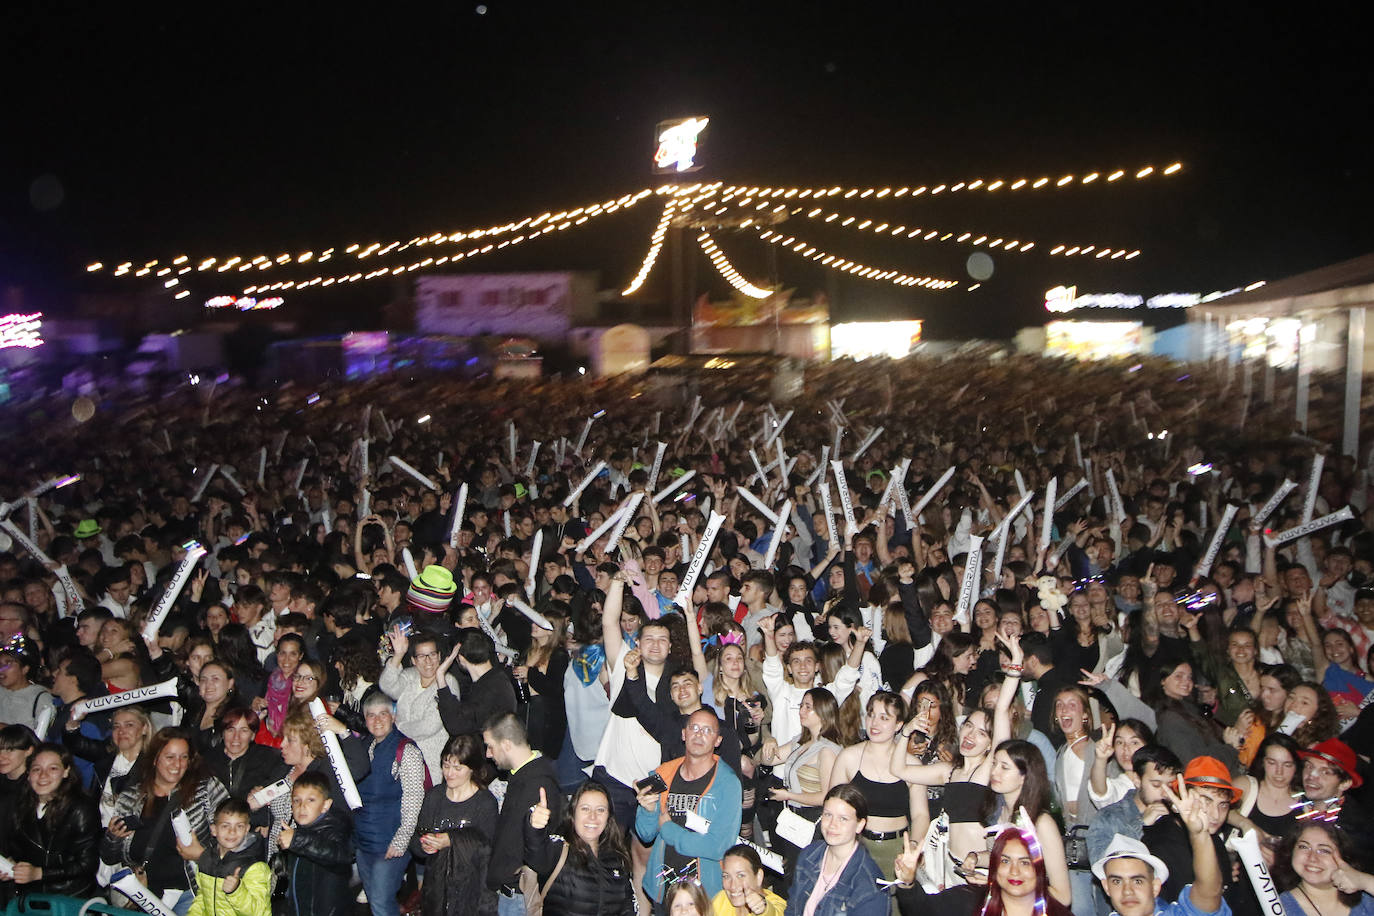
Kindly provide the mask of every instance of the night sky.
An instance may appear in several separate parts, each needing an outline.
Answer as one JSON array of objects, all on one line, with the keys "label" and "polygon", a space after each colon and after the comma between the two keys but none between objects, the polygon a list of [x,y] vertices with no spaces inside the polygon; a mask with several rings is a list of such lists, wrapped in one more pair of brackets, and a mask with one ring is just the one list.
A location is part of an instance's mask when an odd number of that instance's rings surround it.
[{"label": "night sky", "polygon": [[[836,288],[835,318],[925,317],[928,336],[1002,336],[1043,320],[1042,291],[1061,282],[1094,292],[1211,291],[1284,276],[1374,251],[1370,69],[1363,34],[1337,7],[1290,6],[1312,14],[1270,18],[1237,4],[1194,9],[1099,4],[1009,16],[993,5],[963,5],[970,13],[932,12],[930,3],[536,3],[491,0],[437,5],[183,4],[161,8],[139,4],[11,4],[0,32],[5,94],[0,164],[0,287],[23,285],[29,303],[61,315],[78,293],[126,289],[119,281],[85,276],[85,263],[295,251],[456,230],[584,204],[651,186],[652,127],[662,118],[703,113],[712,119],[700,178],[763,184],[893,186],[1072,174],[1184,162],[1179,176],[1055,190],[957,196],[911,203],[837,200],[835,209],[880,219],[1038,241],[1035,252],[995,256],[995,275],[977,291],[924,292],[846,277]],[[596,269],[605,287],[622,288],[637,269],[658,211],[652,203],[474,262],[464,270]],[[826,249],[866,263],[964,280],[969,246],[889,241],[794,220],[791,230]],[[392,289],[383,281],[287,296],[306,331],[372,326]],[[1046,253],[1058,241],[1143,249],[1131,263],[1064,261]],[[765,244],[724,231],[716,239],[747,278],[766,280]],[[779,277],[803,295],[827,287],[826,270],[779,254]],[[190,284],[196,301],[241,286],[220,276]],[[663,260],[638,299],[663,302],[668,274]],[[728,289],[701,259],[696,276],[718,298]],[[309,277],[304,269],[273,271],[274,278]]]}]

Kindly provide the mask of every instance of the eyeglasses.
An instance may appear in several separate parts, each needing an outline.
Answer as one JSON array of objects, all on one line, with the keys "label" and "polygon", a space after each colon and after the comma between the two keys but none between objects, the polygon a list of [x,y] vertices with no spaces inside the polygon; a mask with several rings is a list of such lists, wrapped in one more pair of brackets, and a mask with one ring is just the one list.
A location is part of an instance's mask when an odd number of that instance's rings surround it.
[{"label": "eyeglasses", "polygon": [[428,653],[415,653],[414,658],[418,660],[422,659],[427,660],[437,659],[441,655],[437,652],[430,652]]},{"label": "eyeglasses", "polygon": [[714,734],[717,730],[716,726],[702,723],[685,726],[684,730],[690,733],[697,734]]},{"label": "eyeglasses", "polygon": [[296,682],[319,681],[316,676],[308,674],[297,674],[293,676],[292,680]]}]

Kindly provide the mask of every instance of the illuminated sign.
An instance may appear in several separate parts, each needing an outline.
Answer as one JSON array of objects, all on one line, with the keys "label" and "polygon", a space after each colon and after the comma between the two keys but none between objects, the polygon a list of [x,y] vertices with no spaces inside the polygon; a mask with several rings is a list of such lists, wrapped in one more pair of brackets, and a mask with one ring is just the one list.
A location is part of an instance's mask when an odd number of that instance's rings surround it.
[{"label": "illuminated sign", "polygon": [[242,311],[275,309],[281,306],[285,300],[281,297],[271,297],[260,299],[248,296],[240,296],[222,295],[206,300],[205,307],[210,309],[233,308]]},{"label": "illuminated sign", "polygon": [[695,163],[698,146],[698,137],[710,121],[704,117],[694,117],[672,121],[660,122],[656,132],[657,147],[654,157],[655,173],[677,173],[693,171],[701,167]]},{"label": "illuminated sign", "polygon": [[1078,295],[1075,287],[1058,286],[1045,292],[1045,307],[1049,312],[1060,313],[1082,308],[1186,308],[1217,299],[1238,291],[1234,290],[1224,293],[1213,293],[1206,296],[1192,293],[1165,293],[1148,298],[1133,294],[1111,293]]},{"label": "illuminated sign", "polygon": [[831,327],[831,359],[848,357],[857,361],[878,356],[884,356],[895,359],[906,357],[921,339],[922,321],[918,320],[840,323]]},{"label": "illuminated sign", "polygon": [[18,348],[33,349],[45,344],[41,334],[41,323],[42,313],[12,314],[0,316],[0,349]]}]

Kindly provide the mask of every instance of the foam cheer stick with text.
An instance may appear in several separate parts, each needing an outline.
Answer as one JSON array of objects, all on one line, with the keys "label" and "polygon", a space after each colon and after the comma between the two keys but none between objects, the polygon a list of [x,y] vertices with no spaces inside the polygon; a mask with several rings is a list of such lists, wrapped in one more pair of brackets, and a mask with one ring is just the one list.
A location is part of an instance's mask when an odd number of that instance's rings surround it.
[{"label": "foam cheer stick with text", "polygon": [[80,719],[96,712],[137,704],[158,699],[176,699],[178,695],[176,677],[157,684],[136,688],[131,690],[78,700],[71,704],[71,717]]},{"label": "foam cheer stick with text", "polygon": [[[337,734],[316,724],[328,758],[345,799],[350,809],[362,808],[362,801],[346,761]],[[321,716],[326,715],[327,711],[322,701],[317,697],[310,701],[309,708],[312,718],[317,719]]]},{"label": "foam cheer stick with text", "polygon": [[185,545],[186,554],[180,562],[158,601],[149,614],[143,629],[144,638],[150,640],[156,639],[160,628],[200,559],[207,555],[207,550],[198,542],[192,541]]}]

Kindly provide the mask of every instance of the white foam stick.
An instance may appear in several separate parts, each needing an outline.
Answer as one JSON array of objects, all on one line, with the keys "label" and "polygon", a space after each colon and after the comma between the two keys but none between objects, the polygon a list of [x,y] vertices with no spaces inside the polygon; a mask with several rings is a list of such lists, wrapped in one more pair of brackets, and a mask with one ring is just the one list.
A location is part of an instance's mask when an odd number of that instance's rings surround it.
[{"label": "white foam stick", "polygon": [[759,856],[761,863],[766,867],[780,875],[784,874],[785,865],[783,857],[778,853],[754,843],[741,837],[737,837],[736,843],[751,847]]},{"label": "white foam stick", "polygon": [[1124,506],[1112,468],[1106,468],[1105,477],[1108,490],[1108,497],[1110,504],[1109,509],[1114,515],[1115,521],[1119,521],[1127,517]]},{"label": "white foam stick", "polygon": [[949,481],[955,475],[956,467],[950,466],[929,490],[921,496],[916,505],[911,509],[912,517],[917,518],[934,497]]},{"label": "white foam stick", "polygon": [[288,436],[287,431],[282,431],[276,436],[273,449],[274,461],[280,461],[283,449]]},{"label": "white foam stick", "polygon": [[1199,578],[1208,576],[1220,551],[1226,534],[1231,526],[1239,508],[1233,504],[1228,504],[1225,508],[1205,554],[1195,570],[1195,576]]},{"label": "white foam stick", "polygon": [[407,462],[397,456],[393,455],[388,458],[393,466],[412,477],[422,485],[433,491],[438,492],[439,489],[435,482],[423,474]]},{"label": "white foam stick", "polygon": [[664,455],[667,447],[665,442],[658,441],[655,457],[652,463],[646,487],[648,491],[652,492],[656,485],[661,468]]},{"label": "white foam stick", "polygon": [[237,480],[234,474],[226,465],[219,468],[219,473],[238,491],[240,495],[246,495],[246,490]]},{"label": "white foam stick", "polygon": [[1206,500],[1199,500],[1199,522],[1201,530],[1205,530],[1208,526],[1208,510]]},{"label": "white foam stick", "polygon": [[989,540],[1000,537],[1003,532],[1012,530],[1011,526],[1015,520],[1029,505],[1036,494],[1031,492],[1023,496],[997,524],[988,536]]},{"label": "white foam stick", "polygon": [[11,880],[13,876],[14,862],[6,856],[0,855],[0,877]]},{"label": "white foam stick", "polygon": [[1266,545],[1273,547],[1312,533],[1317,530],[1336,524],[1353,519],[1354,515],[1350,507],[1346,506],[1337,511],[1304,523],[1299,524],[1275,535],[1264,535]]},{"label": "white foam stick", "polygon": [[1056,500],[1057,484],[1057,478],[1051,477],[1047,485],[1039,544],[1039,549],[1043,551],[1048,549],[1051,545],[1054,511],[1057,506]]},{"label": "white foam stick", "polygon": [[169,453],[172,449],[172,446],[168,430],[164,428],[163,430],[164,442],[167,450]]},{"label": "white foam stick", "polygon": [[1088,485],[1090,498],[1096,498],[1095,486],[1092,481],[1093,475],[1093,468],[1091,458],[1083,462],[1085,481],[1086,479]]},{"label": "white foam stick", "polygon": [[624,513],[628,503],[623,504],[607,518],[598,527],[579,542],[576,548],[576,553],[583,553],[603,535],[612,529]]},{"label": "white foam stick", "polygon": [[80,481],[82,477],[81,473],[52,478],[46,481],[28,492],[25,498],[35,499],[54,489],[61,488]]},{"label": "white foam stick", "polygon": [[1086,477],[1081,477],[1078,481],[1061,496],[1057,498],[1054,504],[1054,511],[1058,511],[1061,509],[1080,492],[1089,485]]},{"label": "white foam stick", "polygon": [[1014,479],[1019,493],[1024,496],[1028,491],[1022,474],[1019,469],[1014,469]]},{"label": "white foam stick", "polygon": [[508,421],[508,447],[510,458],[510,462],[513,469],[515,464],[518,445],[518,437],[515,425],[513,421]]},{"label": "white foam stick", "polygon": [[174,911],[165,905],[162,900],[142,883],[138,879],[132,870],[126,868],[116,873],[111,880],[110,886],[116,889],[150,916],[174,916]]},{"label": "white foam stick", "polygon": [[46,735],[50,727],[55,716],[56,707],[49,703],[44,705],[40,710],[35,718],[34,731],[40,741],[46,740]]},{"label": "white foam stick", "polygon": [[760,460],[755,450],[752,447],[749,451],[750,457],[756,470],[756,474],[750,481],[756,480],[761,482],[766,479],[766,474],[765,469]]},{"label": "white foam stick", "polygon": [[792,504],[790,499],[785,501],[782,508],[777,515],[777,519],[764,560],[763,569],[769,571],[772,567],[785,531],[790,520]]},{"label": "white foam stick", "polygon": [[370,441],[365,438],[358,441],[359,451],[359,479],[365,481],[369,475]]},{"label": "white foam stick", "polygon": [[701,572],[711,551],[714,540],[725,519],[723,515],[712,512],[707,525],[674,599],[679,608],[686,608]]},{"label": "white foam stick", "polygon": [[811,474],[803,484],[808,488],[812,487],[816,481],[827,468],[830,449],[829,444],[822,447],[821,456]]},{"label": "white foam stick", "polygon": [[758,510],[766,518],[775,524],[777,524],[779,517],[761,500],[745,488],[740,487],[735,491]]},{"label": "white foam stick", "polygon": [[[36,541],[30,538],[9,519],[0,520],[0,525],[13,539],[17,543],[30,553],[35,559],[46,566],[53,565],[53,560],[37,546]],[[65,564],[56,567],[54,573],[66,596],[66,604],[68,615],[73,615],[80,610],[80,593]]]},{"label": "white foam stick", "polygon": [[553,624],[545,617],[537,612],[521,599],[517,597],[512,597],[508,599],[508,603],[534,623],[537,626],[547,631],[552,631],[554,628]]},{"label": "white foam stick", "polygon": [[599,460],[589,473],[585,476],[577,486],[565,499],[563,505],[570,508],[574,502],[592,481],[605,469],[606,465],[605,460]]},{"label": "white foam stick", "polygon": [[528,479],[533,478],[536,459],[537,455],[542,444],[539,440],[534,440],[531,446],[524,475]]},{"label": "white foam stick", "polygon": [[468,497],[468,483],[462,482],[457,493],[455,511],[450,526],[448,541],[450,547],[457,548],[459,535],[465,514],[466,504]]},{"label": "white foam stick", "polygon": [[661,490],[652,497],[652,502],[656,504],[660,503],[665,498],[682,487],[695,476],[696,471],[693,469],[688,471],[667,487]]},{"label": "white foam stick", "polygon": [[641,491],[637,491],[629,496],[626,502],[624,510],[608,541],[606,550],[607,554],[616,549],[627,527],[634,520],[637,509],[645,494]]},{"label": "white foam stick", "polygon": [[734,409],[725,425],[732,431],[735,429],[737,419],[744,406],[744,402],[742,400],[737,403],[736,409]]},{"label": "white foam stick", "polygon": [[536,597],[536,578],[541,566],[543,530],[537,529],[533,538],[531,546],[531,556],[527,578],[526,591],[533,601]]},{"label": "white foam stick", "polygon": [[1265,863],[1260,850],[1258,835],[1253,828],[1233,837],[1226,842],[1226,847],[1237,853],[1243,868],[1252,885],[1256,898],[1260,905],[1259,912],[1267,914],[1283,914],[1285,910],[1280,898],[1280,893]]},{"label": "white foam stick", "polygon": [[836,455],[840,455],[840,445],[845,432],[845,427],[837,425],[834,433],[832,445],[832,453]]},{"label": "white foam stick", "polygon": [[1304,523],[1311,521],[1314,514],[1325,458],[1324,453],[1318,453],[1314,455],[1308,483],[1304,496],[1303,510],[1300,521]]},{"label": "white foam stick", "polygon": [[899,479],[900,469],[900,465],[895,467],[890,471],[888,482],[877,507],[881,508],[886,505],[890,499],[894,498],[894,493]]},{"label": "white foam stick", "polygon": [[211,464],[209,470],[199,484],[195,492],[191,498],[192,503],[198,501],[202,496],[210,481],[219,470],[219,464]]},{"label": "white foam stick", "polygon": [[257,484],[262,487],[265,483],[265,474],[267,454],[267,446],[263,445],[260,449],[256,479]]},{"label": "white foam stick", "polygon": [[905,476],[904,472],[902,481],[896,489],[896,494],[904,519],[907,528],[912,530],[916,525],[916,518],[913,514],[912,508],[909,501],[909,496],[904,482]]},{"label": "white foam stick", "polygon": [[285,779],[281,779],[250,794],[248,800],[257,810],[266,806],[276,799],[291,792],[291,784]]},{"label": "white foam stick", "polygon": [[1254,516],[1252,524],[1260,527],[1277,509],[1291,492],[1296,489],[1298,485],[1290,479],[1285,479],[1278,487],[1273,495],[1268,499]]},{"label": "white foam stick", "polygon": [[776,424],[767,435],[763,444],[765,448],[772,444],[776,440],[792,417],[795,410],[789,409],[780,419],[776,420]]},{"label": "white foam stick", "polygon": [[368,436],[370,427],[370,420],[373,407],[370,403],[364,406],[362,418],[360,426],[360,435],[364,437]]},{"label": "white foam stick", "polygon": [[788,470],[788,457],[785,451],[782,438],[778,437],[773,440],[777,453],[777,460],[775,466],[779,469],[781,477],[781,482],[785,487]]},{"label": "white foam stick", "polygon": [[171,818],[172,826],[178,841],[183,846],[189,846],[195,838],[190,821],[184,810],[178,808]]},{"label": "white foam stick", "polygon": [[1082,451],[1081,438],[1079,432],[1074,432],[1073,439],[1076,461],[1077,465],[1081,468],[1086,468]]},{"label": "white foam stick", "polygon": [[658,435],[660,430],[661,423],[662,411],[656,411],[654,415],[652,426],[650,432],[653,435]]},{"label": "white foam stick", "polygon": [[382,428],[383,437],[389,441],[392,437],[392,430],[383,410],[379,408],[376,412],[378,421]]},{"label": "white foam stick", "polygon": [[839,460],[831,460],[831,466],[836,480],[836,484],[847,526],[847,534],[854,533],[858,530],[848,486],[845,478],[843,462]]},{"label": "white foam stick", "polygon": [[78,700],[71,704],[72,717],[84,717],[96,712],[127,706],[158,699],[177,699],[177,678],[172,678],[160,683],[112,694]]},{"label": "white foam stick", "polygon": [[364,518],[370,514],[370,491],[365,487],[360,488],[360,496],[358,506],[358,518]]},{"label": "white foam stick", "polygon": [[967,554],[966,565],[960,589],[955,618],[961,624],[968,621],[972,606],[977,596],[981,574],[983,536],[970,536],[969,550]]},{"label": "white foam stick", "polygon": [[[317,724],[317,728],[325,747],[326,753],[344,797],[350,809],[357,809],[363,805],[352,775],[343,754],[338,737],[334,732]],[[322,701],[317,697],[310,701],[309,707],[311,718],[316,720],[328,713]]]},{"label": "white foam stick", "polygon": [[833,506],[831,498],[829,477],[828,475],[820,480],[822,506],[826,522],[828,546],[833,546],[837,544],[834,527]]},{"label": "white foam stick", "polygon": [[574,447],[574,452],[580,455],[588,437],[594,421],[594,417],[588,417]]},{"label": "white foam stick", "polygon": [[333,531],[333,516],[329,505],[324,505],[321,510],[321,522],[326,532],[329,533]]},{"label": "white foam stick", "polygon": [[419,571],[415,562],[414,557],[409,547],[405,547],[402,551],[402,555],[403,563],[406,569],[408,577],[412,580],[418,577]]},{"label": "white foam stick", "polygon": [[690,540],[687,534],[683,533],[679,533],[679,540],[680,558],[685,558],[691,555],[690,544]]},{"label": "white foam stick", "polygon": [[145,639],[152,640],[156,638],[161,626],[186,583],[191,576],[198,561],[207,554],[207,550],[198,542],[191,542],[186,548],[186,553],[157,602],[148,615],[143,631]]},{"label": "white foam stick", "polygon": [[856,461],[876,440],[885,430],[881,425],[868,434],[851,457],[851,460]]},{"label": "white foam stick", "polygon": [[301,490],[304,476],[310,460],[308,456],[301,460],[295,482],[294,489],[299,493]]},{"label": "white foam stick", "polygon": [[25,497],[26,509],[26,520],[27,532],[30,539],[36,542],[37,538],[37,500],[32,497]]}]

